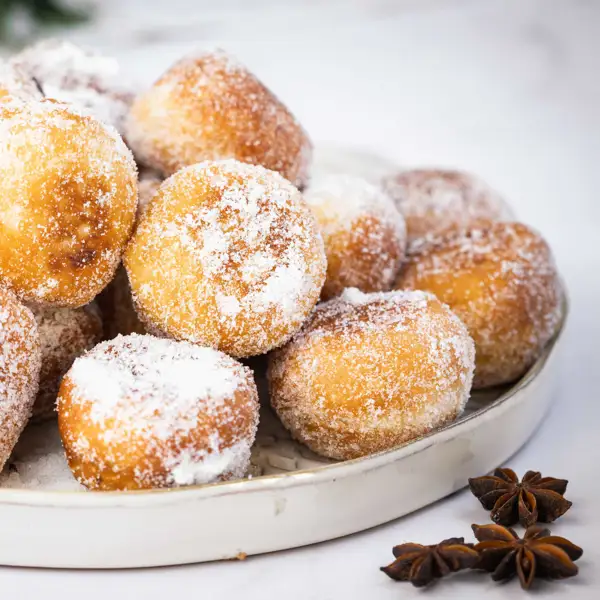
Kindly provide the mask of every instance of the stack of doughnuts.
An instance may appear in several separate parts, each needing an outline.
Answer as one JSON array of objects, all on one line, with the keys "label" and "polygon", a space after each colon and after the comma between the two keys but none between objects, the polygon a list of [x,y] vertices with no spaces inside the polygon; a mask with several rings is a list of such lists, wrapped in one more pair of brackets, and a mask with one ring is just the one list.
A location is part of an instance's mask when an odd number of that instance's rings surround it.
[{"label": "stack of doughnuts", "polygon": [[192,54],[178,61],[145,92],[123,86],[116,61],[66,43],[52,41],[31,47],[0,66],[0,376],[0,466],[6,462],[26,422],[57,418],[66,456],[75,478],[90,490],[131,490],[202,484],[246,476],[259,419],[258,391],[251,365],[266,365],[271,407],[294,439],[326,458],[346,460],[394,448],[455,420],[463,412],[472,389],[507,384],[524,375],[560,326],[562,291],[551,251],[539,233],[515,221],[506,202],[478,178],[461,171],[434,169],[402,170],[374,183],[346,172],[310,179],[311,139],[290,111],[252,72],[222,51]]}]

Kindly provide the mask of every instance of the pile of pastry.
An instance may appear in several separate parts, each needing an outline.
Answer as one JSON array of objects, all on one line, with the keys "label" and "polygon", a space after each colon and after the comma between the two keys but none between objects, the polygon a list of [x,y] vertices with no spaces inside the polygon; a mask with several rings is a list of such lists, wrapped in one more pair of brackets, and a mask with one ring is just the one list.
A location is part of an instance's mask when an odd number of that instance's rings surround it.
[{"label": "pile of pastry", "polygon": [[293,115],[247,68],[223,52],[197,53],[182,58],[144,92],[127,87],[115,61],[63,42],[43,42],[0,64],[0,464],[4,464],[28,421],[57,418],[66,456],[74,476],[90,490],[125,490],[188,485],[244,477],[259,421],[259,402],[253,369],[266,363],[271,407],[294,438],[322,456],[344,460],[392,448],[452,421],[463,411],[471,390],[515,381],[535,362],[560,325],[562,296],[560,282],[548,244],[532,228],[512,220],[511,211],[497,194],[475,177],[463,172],[419,169],[394,172],[382,182],[367,181],[350,173],[311,180],[311,140]]}]

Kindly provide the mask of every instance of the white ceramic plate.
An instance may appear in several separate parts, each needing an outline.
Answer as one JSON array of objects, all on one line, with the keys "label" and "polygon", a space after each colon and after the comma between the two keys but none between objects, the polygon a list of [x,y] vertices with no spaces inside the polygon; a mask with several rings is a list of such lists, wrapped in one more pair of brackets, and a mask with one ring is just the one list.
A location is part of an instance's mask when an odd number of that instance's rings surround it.
[{"label": "white ceramic plate", "polygon": [[[401,447],[364,458],[340,463],[324,461],[293,441],[266,409],[253,455],[253,478],[245,480],[204,486],[144,492],[111,493],[85,492],[72,478],[64,460],[55,425],[28,428],[0,482],[0,519],[3,525],[0,564],[11,565],[76,568],[122,568],[180,564],[232,558],[296,547],[347,535],[390,521],[427,505],[463,487],[470,476],[482,474],[503,463],[531,437],[549,408],[559,367],[559,351],[563,327],[531,370],[511,388],[474,395],[459,421]],[[329,159],[330,171],[348,171],[377,177],[391,165],[382,165],[374,156],[354,155],[353,161]],[[370,160],[377,169],[364,168]]]}]

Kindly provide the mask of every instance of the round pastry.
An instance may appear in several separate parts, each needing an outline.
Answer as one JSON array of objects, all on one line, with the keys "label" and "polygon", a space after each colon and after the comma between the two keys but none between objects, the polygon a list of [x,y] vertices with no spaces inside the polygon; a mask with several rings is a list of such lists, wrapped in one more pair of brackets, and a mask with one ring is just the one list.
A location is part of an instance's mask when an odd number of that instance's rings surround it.
[{"label": "round pastry", "polygon": [[206,160],[234,158],[244,162],[260,165],[278,172],[298,186],[306,181],[311,154],[311,144],[305,132],[287,108],[248,70],[222,51],[185,57],[174,65],[147,91],[138,96],[133,105],[127,123],[127,139],[140,161],[168,176],[182,168]]},{"label": "round pastry", "polygon": [[5,102],[16,98],[22,101],[40,100],[43,96],[33,80],[24,72],[19,68],[7,62],[0,60],[0,102]]},{"label": "round pastry", "polygon": [[126,251],[124,262],[127,269],[138,314],[151,330],[165,332],[168,336],[217,348],[235,357],[245,357],[264,353],[286,342],[300,327],[317,302],[325,278],[326,262],[322,241],[312,214],[298,190],[278,174],[260,167],[229,160],[203,163],[181,170],[163,183],[139,223]]},{"label": "round pastry", "polygon": [[104,329],[105,340],[113,339],[119,335],[128,335],[132,333],[144,334],[148,332],[146,328],[137,315],[126,271],[121,265],[117,271],[114,279],[96,299],[101,312]]},{"label": "round pastry", "polygon": [[394,292],[365,294],[349,287],[341,296],[318,306],[305,326],[286,346],[270,355],[269,374],[272,406],[292,436],[318,454],[335,459],[351,459],[391,448],[420,436],[455,419],[463,410],[469,395],[474,365],[474,345],[465,327],[455,315],[432,295],[424,292]]},{"label": "round pastry", "polygon": [[124,121],[134,97],[133,87],[125,84],[119,65],[115,59],[79,47],[67,41],[55,40],[45,40],[25,49],[14,57],[11,62],[23,72],[34,78],[44,96],[70,104],[122,132]]},{"label": "round pastry", "polygon": [[400,172],[384,180],[384,187],[405,217],[408,235],[409,246],[423,238],[432,238],[451,231],[463,231],[483,221],[495,221],[510,220],[513,216],[511,210],[501,197],[478,178],[465,172],[433,169],[417,169]]},{"label": "round pastry", "polygon": [[523,224],[515,223],[490,223],[487,227],[473,229],[459,236],[452,236],[423,246],[409,256],[397,282],[397,288],[427,290],[449,305],[466,325],[476,344],[476,366],[474,386],[479,388],[510,382],[522,375],[540,355],[545,345],[555,333],[560,322],[562,294],[559,277],[548,245],[538,234]]},{"label": "round pastry", "polygon": [[0,287],[0,470],[5,464],[29,418],[38,388],[41,358],[40,338],[35,319],[30,310],[20,303],[12,293]]},{"label": "round pastry", "polygon": [[131,154],[116,132],[92,118],[77,114],[68,107],[50,100],[38,102],[0,104],[0,182],[0,282],[11,288],[24,300],[31,302],[76,307],[89,303],[112,279],[133,226],[137,203],[137,173]]},{"label": "round pastry", "polygon": [[133,334],[100,344],[76,361],[63,380],[58,399],[59,427],[70,468],[80,483],[93,490],[127,490],[157,488],[204,483],[243,477],[249,465],[250,450],[255,437],[258,420],[258,401],[256,388],[250,370],[223,353],[189,343]]},{"label": "round pastry", "polygon": [[39,391],[33,408],[31,420],[39,422],[56,417],[55,405],[61,380],[76,359],[102,340],[102,321],[97,307],[92,304],[77,309],[30,306],[36,320],[40,337],[42,353],[42,365],[40,375]]},{"label": "round pastry", "polygon": [[387,291],[392,287],[404,256],[406,243],[406,229],[404,220],[391,199],[376,186],[361,178],[348,175],[330,175],[312,183],[305,194],[305,199],[315,215],[322,234],[327,258],[327,276],[321,297],[325,300],[338,295],[347,287],[354,287],[364,292]]}]

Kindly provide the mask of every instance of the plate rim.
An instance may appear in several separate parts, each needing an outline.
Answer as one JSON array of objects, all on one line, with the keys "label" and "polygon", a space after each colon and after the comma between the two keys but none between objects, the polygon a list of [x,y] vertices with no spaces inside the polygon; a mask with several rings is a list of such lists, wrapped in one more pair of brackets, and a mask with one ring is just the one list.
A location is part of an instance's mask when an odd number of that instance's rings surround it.
[{"label": "plate rim", "polygon": [[0,505],[10,505],[61,508],[96,508],[100,507],[137,508],[145,504],[152,506],[234,495],[283,490],[346,477],[367,470],[374,469],[421,452],[435,444],[444,442],[458,430],[469,431],[476,420],[489,417],[500,410],[508,409],[515,397],[520,398],[519,392],[531,384],[546,364],[558,341],[564,333],[570,308],[569,298],[563,284],[561,319],[557,331],[545,346],[541,355],[529,369],[516,383],[488,405],[476,411],[459,421],[455,421],[396,447],[365,456],[308,469],[237,480],[162,489],[118,491],[41,490],[24,488],[0,488]]}]

